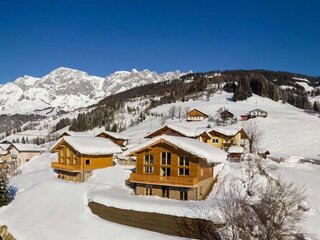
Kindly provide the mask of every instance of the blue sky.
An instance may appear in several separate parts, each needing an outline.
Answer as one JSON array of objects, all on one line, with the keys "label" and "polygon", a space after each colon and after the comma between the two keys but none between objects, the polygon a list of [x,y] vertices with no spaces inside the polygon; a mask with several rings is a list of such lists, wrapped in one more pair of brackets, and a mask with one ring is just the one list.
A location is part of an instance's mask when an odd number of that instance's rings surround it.
[{"label": "blue sky", "polygon": [[220,69],[254,69],[258,68],[298,72],[313,75],[320,75],[320,1],[221,1],[181,0],[169,1],[165,0],[99,1],[59,1],[22,1],[9,0],[0,2],[0,83],[11,81],[22,75],[42,76],[56,68],[62,66],[83,70],[92,75],[105,76],[117,70],[148,69],[160,72],[179,69],[183,71],[206,71]]}]

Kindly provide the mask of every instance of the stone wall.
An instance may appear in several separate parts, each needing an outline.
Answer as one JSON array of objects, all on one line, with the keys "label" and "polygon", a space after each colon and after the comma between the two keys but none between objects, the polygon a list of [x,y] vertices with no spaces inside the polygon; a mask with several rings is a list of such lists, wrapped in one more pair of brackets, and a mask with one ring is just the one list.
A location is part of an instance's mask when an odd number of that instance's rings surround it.
[{"label": "stone wall", "polygon": [[[151,231],[158,232],[163,234],[183,237],[197,239],[209,239],[214,240],[219,239],[216,232],[216,229],[222,227],[221,225],[216,225],[212,222],[207,220],[182,217],[175,216],[162,214],[120,209],[112,207],[108,207],[98,203],[93,202],[89,202],[88,206],[91,210],[93,214],[95,214],[103,219],[120,224],[143,229]],[[210,236],[208,236],[208,232],[210,232]]]}]

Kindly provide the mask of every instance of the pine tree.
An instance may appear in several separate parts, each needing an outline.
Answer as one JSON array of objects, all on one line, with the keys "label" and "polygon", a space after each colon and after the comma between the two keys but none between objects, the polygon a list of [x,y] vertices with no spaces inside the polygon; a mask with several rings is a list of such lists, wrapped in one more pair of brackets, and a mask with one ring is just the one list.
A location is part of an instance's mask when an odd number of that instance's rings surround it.
[{"label": "pine tree", "polygon": [[2,173],[0,177],[0,207],[7,205],[13,200],[14,195],[14,191],[11,191],[14,189],[11,189],[8,185],[8,179],[6,174],[4,173]]}]

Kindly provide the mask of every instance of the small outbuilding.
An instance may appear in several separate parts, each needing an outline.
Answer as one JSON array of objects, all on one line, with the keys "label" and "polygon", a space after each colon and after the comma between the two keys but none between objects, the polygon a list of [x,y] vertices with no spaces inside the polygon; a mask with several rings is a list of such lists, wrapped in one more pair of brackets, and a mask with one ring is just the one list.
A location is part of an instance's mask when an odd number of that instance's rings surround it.
[{"label": "small outbuilding", "polygon": [[231,162],[240,162],[244,151],[244,148],[240,146],[231,146],[228,150],[228,160]]},{"label": "small outbuilding", "polygon": [[261,117],[265,117],[264,118],[268,116],[268,113],[266,111],[259,109],[255,109],[249,112],[251,118]]}]

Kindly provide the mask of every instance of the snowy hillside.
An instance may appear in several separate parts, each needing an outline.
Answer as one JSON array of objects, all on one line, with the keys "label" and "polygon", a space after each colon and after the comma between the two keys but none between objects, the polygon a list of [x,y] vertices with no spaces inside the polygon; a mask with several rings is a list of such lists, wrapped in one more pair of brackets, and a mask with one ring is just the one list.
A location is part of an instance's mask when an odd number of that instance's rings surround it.
[{"label": "snowy hillside", "polygon": [[[175,105],[177,109],[181,107],[182,112],[196,108],[212,116],[214,116],[220,107],[225,107],[231,111],[237,118],[255,108],[259,108],[268,112],[268,118],[259,118],[249,121],[256,121],[258,125],[262,127],[264,131],[264,136],[259,145],[262,150],[269,150],[271,154],[280,157],[295,156],[320,159],[320,151],[319,147],[320,141],[320,131],[319,127],[320,123],[320,118],[314,115],[310,115],[299,109],[289,104],[285,104],[255,95],[244,101],[232,102],[232,95],[225,92],[219,94],[214,94],[207,103],[205,96],[201,99],[195,101],[191,100],[184,102],[178,102],[159,106],[151,110],[152,113],[168,115],[169,109]],[[144,141],[144,136],[160,127],[160,118],[150,117],[137,126],[128,129],[124,132],[136,142],[140,143]],[[206,128],[209,124],[213,126],[214,122],[205,121],[197,122],[187,122],[183,119],[179,119],[175,118],[174,120],[170,119],[166,119],[166,124],[174,124],[192,129],[201,127]],[[240,126],[246,122],[238,121]]]},{"label": "snowy hillside", "polygon": [[182,74],[178,71],[159,74],[148,70],[138,71],[134,69],[130,72],[126,71],[118,71],[104,78],[103,77],[91,76],[85,72],[73,69],[61,67],[41,78],[26,76],[21,77],[12,82],[0,86],[0,114],[27,113],[31,113],[35,110],[39,110],[52,107],[67,111],[97,103],[98,101],[107,96],[139,86],[146,84],[159,82],[179,78]]}]

